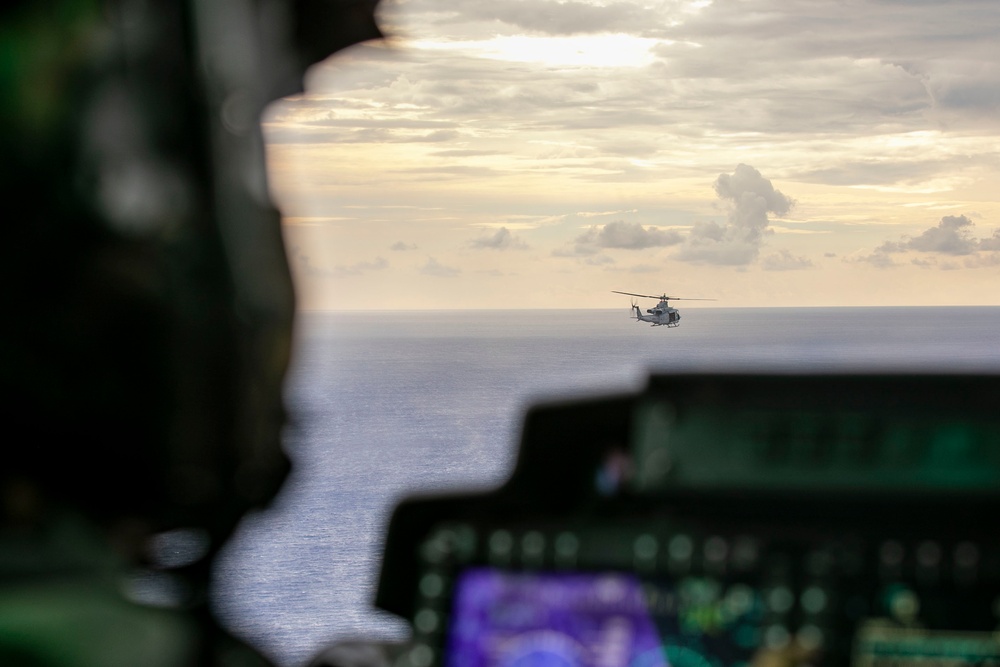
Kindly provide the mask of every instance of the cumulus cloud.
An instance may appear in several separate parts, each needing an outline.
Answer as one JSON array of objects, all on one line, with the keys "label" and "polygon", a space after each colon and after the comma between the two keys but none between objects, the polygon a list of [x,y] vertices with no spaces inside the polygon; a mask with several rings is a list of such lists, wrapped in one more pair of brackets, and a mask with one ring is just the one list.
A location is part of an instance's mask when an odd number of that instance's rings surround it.
[{"label": "cumulus cloud", "polygon": [[789,250],[781,250],[761,258],[762,269],[770,271],[778,271],[797,270],[811,268],[814,266],[813,262],[808,258],[800,256],[794,256]]},{"label": "cumulus cloud", "polygon": [[996,229],[991,237],[980,239],[978,243],[980,250],[989,251],[1000,251],[1000,229]]},{"label": "cumulus cloud", "polygon": [[523,240],[513,234],[505,227],[501,227],[494,234],[476,239],[470,242],[470,246],[477,249],[512,250],[517,250],[526,249],[528,246]]},{"label": "cumulus cloud", "polygon": [[715,190],[720,199],[729,204],[730,211],[725,225],[710,221],[696,223],[681,247],[677,257],[682,260],[721,265],[747,265],[756,260],[766,234],[770,233],[768,214],[786,215],[794,204],[793,200],[774,188],[770,180],[763,177],[759,171],[747,164],[739,164],[733,174],[721,174],[716,181]]},{"label": "cumulus cloud", "polygon": [[877,248],[876,252],[889,253],[913,250],[923,252],[951,255],[967,255],[976,251],[979,247],[979,241],[971,236],[971,228],[975,225],[967,216],[944,216],[936,226],[926,230],[916,237],[907,238],[897,242],[887,241]]},{"label": "cumulus cloud", "polygon": [[[966,215],[942,217],[938,224],[913,237],[904,236],[897,241],[886,241],[876,248],[872,254],[860,257],[859,260],[881,267],[895,266],[892,255],[912,252],[923,253],[924,256],[911,259],[911,263],[920,266],[954,269],[963,266],[970,268],[993,265],[999,260],[991,254],[1000,249],[1000,229],[994,231],[992,236],[984,238],[976,238],[973,234],[974,223]],[[954,262],[938,262],[934,256],[967,258],[961,265]]]},{"label": "cumulus cloud", "polygon": [[420,274],[439,277],[452,277],[461,273],[460,269],[441,264],[437,260],[432,257],[428,257],[427,261],[420,269]]},{"label": "cumulus cloud", "polygon": [[875,252],[868,255],[853,255],[844,259],[844,261],[852,263],[867,263],[877,268],[884,269],[894,267],[900,265],[888,254],[879,252]]},{"label": "cumulus cloud", "polygon": [[417,249],[417,244],[409,244],[402,241],[397,241],[388,248],[393,251],[400,252],[415,250]]},{"label": "cumulus cloud", "polygon": [[684,239],[677,230],[663,230],[654,226],[644,227],[638,223],[622,221],[615,221],[602,226],[592,226],[585,232],[575,239],[572,250],[554,253],[563,256],[595,256],[603,249],[645,250],[652,248],[676,245]]}]

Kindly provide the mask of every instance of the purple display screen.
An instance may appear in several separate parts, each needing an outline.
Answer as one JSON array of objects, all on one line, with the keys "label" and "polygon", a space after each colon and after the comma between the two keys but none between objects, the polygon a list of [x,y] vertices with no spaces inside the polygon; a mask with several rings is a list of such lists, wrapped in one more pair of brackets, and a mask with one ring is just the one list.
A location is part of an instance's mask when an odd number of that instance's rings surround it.
[{"label": "purple display screen", "polygon": [[617,573],[520,573],[484,568],[475,568],[464,571],[456,582],[453,596],[452,621],[447,640],[444,665],[450,667],[667,667],[669,662],[663,650],[659,634],[648,609],[639,580],[632,575]]}]

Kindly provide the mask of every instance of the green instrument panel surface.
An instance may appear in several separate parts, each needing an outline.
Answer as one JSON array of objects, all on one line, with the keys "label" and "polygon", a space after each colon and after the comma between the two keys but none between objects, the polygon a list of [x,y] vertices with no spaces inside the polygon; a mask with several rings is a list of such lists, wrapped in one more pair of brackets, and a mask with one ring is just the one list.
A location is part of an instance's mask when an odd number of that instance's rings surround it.
[{"label": "green instrument panel surface", "polygon": [[647,400],[637,407],[633,429],[633,449],[637,464],[636,484],[639,491],[650,492],[677,488],[880,490],[946,491],[957,490],[997,490],[1000,486],[1000,424],[997,420],[938,414],[867,414],[861,411],[801,411],[754,409],[732,409],[697,406],[678,411],[669,401]]}]

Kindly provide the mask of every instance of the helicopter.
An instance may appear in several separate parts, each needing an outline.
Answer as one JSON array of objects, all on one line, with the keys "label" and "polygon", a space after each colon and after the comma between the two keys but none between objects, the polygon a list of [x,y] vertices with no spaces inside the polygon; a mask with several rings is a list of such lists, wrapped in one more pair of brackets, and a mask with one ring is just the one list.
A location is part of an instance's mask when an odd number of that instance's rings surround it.
[{"label": "helicopter", "polygon": [[669,300],[707,300],[712,301],[716,299],[704,299],[675,297],[664,294],[659,296],[651,295],[644,295],[624,292],[614,291],[611,292],[636,297],[657,299],[659,303],[653,308],[647,309],[647,315],[642,314],[639,307],[633,299],[631,306],[635,314],[634,318],[638,321],[650,322],[652,326],[666,326],[672,328],[679,326],[681,316],[677,309],[669,306]]}]

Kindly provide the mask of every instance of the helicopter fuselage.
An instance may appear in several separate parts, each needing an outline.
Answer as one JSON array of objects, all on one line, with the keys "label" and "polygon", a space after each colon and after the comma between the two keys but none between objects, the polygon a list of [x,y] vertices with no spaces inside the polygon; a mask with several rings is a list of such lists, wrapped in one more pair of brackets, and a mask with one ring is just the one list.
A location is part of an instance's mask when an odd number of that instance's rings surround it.
[{"label": "helicopter fuselage", "polygon": [[678,310],[669,306],[666,301],[661,301],[653,308],[646,309],[646,314],[643,314],[637,305],[633,305],[633,307],[637,321],[649,322],[654,326],[662,326],[675,327],[679,326],[680,318],[680,314]]}]

